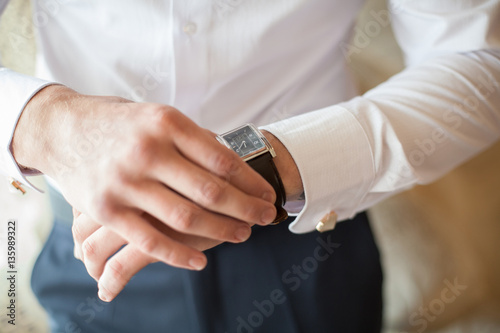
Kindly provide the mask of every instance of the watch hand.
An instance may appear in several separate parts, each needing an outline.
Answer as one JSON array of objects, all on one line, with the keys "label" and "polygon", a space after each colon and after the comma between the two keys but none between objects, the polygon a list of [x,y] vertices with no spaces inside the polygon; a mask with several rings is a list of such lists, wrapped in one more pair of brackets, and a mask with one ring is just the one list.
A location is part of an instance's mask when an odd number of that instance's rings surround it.
[{"label": "watch hand", "polygon": [[240,149],[244,146],[246,149],[246,141],[241,142],[243,143],[237,148]]}]

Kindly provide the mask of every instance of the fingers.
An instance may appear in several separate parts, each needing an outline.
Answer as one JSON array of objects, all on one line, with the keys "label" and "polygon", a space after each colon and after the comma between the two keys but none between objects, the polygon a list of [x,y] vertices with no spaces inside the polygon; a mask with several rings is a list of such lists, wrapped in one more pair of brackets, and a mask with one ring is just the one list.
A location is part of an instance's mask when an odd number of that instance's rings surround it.
[{"label": "fingers", "polygon": [[156,261],[151,257],[145,254],[133,246],[127,245],[107,261],[103,272],[98,282],[98,286],[99,290],[98,295],[101,300],[108,302],[114,299],[123,289],[133,276],[139,272],[143,268],[149,264]]},{"label": "fingers", "polygon": [[[81,252],[83,253],[81,258],[89,274],[98,282],[99,290],[99,297],[105,301],[110,301],[116,297],[135,274],[147,265],[157,261],[152,257],[143,253],[137,248],[131,245],[122,246],[126,243],[123,239],[106,227],[101,227],[86,237],[85,241],[77,243],[83,244]],[[143,213],[142,217],[153,226],[176,241],[186,244],[202,251],[222,243],[208,238],[187,235],[175,231],[166,226],[161,222],[149,215]],[[87,216],[83,214],[74,220],[74,225],[80,226],[93,225],[85,230],[85,233],[92,229],[96,224]]]},{"label": "fingers", "polygon": [[83,242],[81,251],[83,256],[82,259],[90,276],[94,278],[97,282],[100,278],[107,260],[110,257],[118,251],[126,242],[118,235],[107,228],[103,227],[94,232],[94,233]]},{"label": "fingers", "polygon": [[200,127],[187,117],[178,111],[170,110],[164,112],[160,112],[163,126],[159,126],[162,133],[168,133],[178,150],[184,157],[210,172],[233,184],[238,189],[250,195],[265,199],[272,203],[275,201],[275,194],[273,188],[257,173],[249,166],[235,153],[217,141],[214,134],[207,130]]},{"label": "fingers", "polygon": [[[152,117],[141,117],[141,112],[127,112],[125,117],[121,119],[122,130],[114,132],[108,141],[95,149],[95,158],[84,160],[85,165],[77,169],[80,173],[70,174],[79,181],[72,182],[61,176],[60,182],[67,184],[67,196],[73,204],[84,209],[84,215],[76,211],[73,232],[75,240],[75,256],[83,260],[91,276],[99,281],[110,294],[102,297],[114,297],[134,274],[149,262],[160,261],[175,267],[199,270],[206,266],[206,257],[200,250],[205,246],[223,241],[238,242],[246,240],[250,234],[250,224],[270,224],[277,213],[273,204],[275,196],[272,187],[233,152],[215,140],[213,134],[199,127],[179,112],[163,107],[134,104],[130,107],[151,109]],[[150,215],[160,220],[166,230],[156,227],[149,222],[146,215]],[[126,254],[130,254],[130,264],[126,259]],[[94,163],[98,156],[101,163]],[[115,286],[108,281],[116,281]]]},{"label": "fingers", "polygon": [[77,211],[73,207],[73,212],[74,218],[72,226],[72,231],[74,242],[74,257],[80,260],[83,260],[82,247],[83,242],[92,234],[102,226],[95,222],[86,215],[81,213]]},{"label": "fingers", "polygon": [[102,273],[106,260],[116,252],[119,248],[125,244],[125,241],[115,233],[106,228],[99,225],[86,215],[78,213],[73,215],[78,217],[74,219],[72,229],[74,241],[74,249],[75,257],[83,262],[90,276],[97,281]]},{"label": "fingers", "polygon": [[211,211],[223,214],[245,222],[263,225],[271,223],[274,219],[276,215],[276,210],[274,206],[271,202],[249,195],[239,190],[228,182],[214,175],[191,163],[180,156],[174,157],[169,160],[176,159],[175,163],[161,163],[152,170],[154,176],[174,190],[195,202],[201,206]]},{"label": "fingers", "polygon": [[212,239],[201,236],[195,236],[179,232],[167,226],[157,219],[150,215],[146,214],[144,216],[147,221],[152,225],[163,233],[167,235],[171,238],[177,241],[192,247],[200,251],[204,251],[208,249],[212,248],[222,243],[222,241]]},{"label": "fingers", "polygon": [[126,242],[134,245],[141,251],[146,254],[151,256],[157,260],[172,266],[194,270],[202,270],[206,265],[206,258],[203,253],[170,238],[156,229],[141,216],[139,216],[135,210],[124,208],[113,214],[107,224],[110,229],[122,237]]},{"label": "fingers", "polygon": [[177,135],[174,139],[178,147],[181,147],[182,154],[205,169],[209,170],[245,193],[265,200],[274,203],[276,196],[274,190],[271,185],[256,172],[235,153],[217,141],[214,134],[207,131],[205,133],[207,139],[201,140],[193,140],[189,133],[184,130],[183,135]]},{"label": "fingers", "polygon": [[141,207],[150,214],[172,228],[182,233],[210,238],[216,240],[234,242],[242,242],[248,239],[251,232],[251,228],[247,223],[236,220],[223,215],[215,214],[203,209],[190,201],[182,197],[156,182],[143,182],[140,187],[136,188],[137,194],[133,204]]}]

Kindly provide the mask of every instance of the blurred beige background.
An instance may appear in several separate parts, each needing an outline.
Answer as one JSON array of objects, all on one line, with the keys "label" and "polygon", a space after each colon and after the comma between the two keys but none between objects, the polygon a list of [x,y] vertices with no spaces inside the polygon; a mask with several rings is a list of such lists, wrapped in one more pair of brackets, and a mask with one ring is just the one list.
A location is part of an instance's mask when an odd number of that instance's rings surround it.
[{"label": "blurred beige background", "polygon": [[[385,304],[385,332],[438,332],[442,333],[475,332],[500,332],[500,236],[500,143],[433,184],[417,187],[383,202],[370,210],[374,230],[381,250],[385,276],[384,290]],[[23,197],[14,195],[7,190],[7,186],[0,186],[0,222],[15,217],[19,222],[18,264],[19,268],[18,325],[14,328],[0,320],[0,332],[47,332],[46,317],[31,294],[29,283],[31,266],[50,227],[51,215],[46,196],[30,191]],[[34,73],[35,39],[28,25],[30,14],[30,2],[26,0],[12,0],[0,22],[0,49],[4,65],[24,73]],[[351,67],[358,81],[361,90],[365,91],[402,69],[403,65],[400,52],[393,38],[390,26],[380,25],[380,34],[370,38],[368,45],[352,56]],[[360,31],[376,21],[374,14],[385,8],[384,0],[368,0],[358,22]],[[6,304],[5,282],[0,279],[0,308]],[[5,259],[0,251],[0,278],[5,273]],[[5,235],[0,233],[0,242],[4,245]],[[38,184],[43,187],[43,179],[37,179]]]},{"label": "blurred beige background", "polygon": [[[439,332],[443,333],[468,332],[500,332],[500,142],[464,165],[452,171],[446,176],[430,185],[420,186],[391,198],[369,210],[374,230],[382,255],[385,277],[384,289],[385,303],[385,324],[387,332]],[[403,68],[402,58],[389,26],[372,39],[369,45],[353,57],[351,66],[363,91],[367,90]],[[378,22],[375,14],[385,9],[385,0],[368,0],[358,22],[358,28],[363,31],[368,25]],[[455,291],[455,295],[450,293],[450,284],[462,289]]]}]

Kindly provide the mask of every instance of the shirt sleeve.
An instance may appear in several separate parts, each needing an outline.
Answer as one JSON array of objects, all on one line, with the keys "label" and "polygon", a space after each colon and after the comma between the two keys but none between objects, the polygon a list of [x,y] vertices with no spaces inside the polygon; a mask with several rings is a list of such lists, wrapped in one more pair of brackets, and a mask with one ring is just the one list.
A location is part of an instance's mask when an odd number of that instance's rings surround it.
[{"label": "shirt sleeve", "polygon": [[[27,170],[22,170],[16,162],[12,153],[12,139],[19,117],[28,101],[40,90],[46,86],[52,83],[18,73],[3,67],[0,57],[0,174],[26,184],[33,188],[36,188],[24,177],[32,173]],[[0,0],[0,16],[9,2],[6,0]]]},{"label": "shirt sleeve", "polygon": [[296,162],[304,184],[305,201],[296,219],[290,226],[291,232],[300,233],[312,231],[323,217],[335,210],[339,220],[344,220],[397,192],[418,184],[431,182],[494,143],[500,136],[500,39],[498,27],[500,20],[498,1],[442,1],[428,0],[410,1],[398,0],[390,3],[394,31],[406,59],[407,69],[363,95],[346,102],[263,127],[283,142]]}]

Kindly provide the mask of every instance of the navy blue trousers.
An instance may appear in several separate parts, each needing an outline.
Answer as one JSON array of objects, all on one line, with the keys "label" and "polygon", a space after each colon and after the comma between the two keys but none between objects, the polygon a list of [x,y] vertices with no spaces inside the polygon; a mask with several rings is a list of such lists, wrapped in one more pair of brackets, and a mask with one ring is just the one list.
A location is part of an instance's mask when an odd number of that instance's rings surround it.
[{"label": "navy blue trousers", "polygon": [[380,332],[382,317],[382,274],[378,251],[366,216],[363,212],[350,221],[339,223],[334,231],[321,234],[316,232],[302,235],[292,234],[287,228],[290,220],[277,226],[256,227],[249,241],[242,244],[224,244],[208,251],[208,267],[200,273],[173,268],[161,263],[152,264],[135,276],[120,295],[110,303],[101,302],[97,297],[97,283],[89,277],[82,263],[73,257],[73,243],[70,227],[57,221],[33,270],[32,287],[40,302],[50,315],[52,332],[107,332],[243,333],[266,332],[291,333],[306,332],[319,333]]}]

